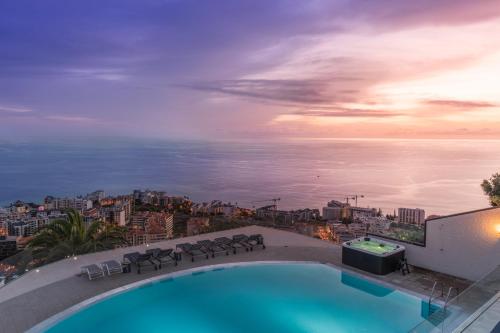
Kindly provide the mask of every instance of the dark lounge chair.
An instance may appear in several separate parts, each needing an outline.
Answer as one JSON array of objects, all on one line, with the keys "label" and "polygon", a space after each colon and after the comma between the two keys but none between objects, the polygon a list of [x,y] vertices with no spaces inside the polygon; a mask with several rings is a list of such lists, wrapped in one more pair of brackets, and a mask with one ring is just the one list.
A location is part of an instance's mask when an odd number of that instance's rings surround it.
[{"label": "dark lounge chair", "polygon": [[178,263],[177,257],[174,252],[173,249],[167,249],[163,250],[159,248],[154,248],[156,249],[151,249],[146,251],[147,254],[151,254],[156,261],[159,262],[159,267],[161,270],[163,264],[173,263],[177,267]]},{"label": "dark lounge chair", "polygon": [[211,253],[212,257],[216,257],[214,256],[219,253],[224,253],[229,256],[229,250],[230,248],[225,246],[219,245],[216,243],[212,241],[208,240],[204,240],[196,242],[201,245],[210,253]]},{"label": "dark lounge chair", "polygon": [[191,256],[191,261],[194,262],[196,256],[197,257],[202,256],[206,257],[207,260],[209,257],[208,251],[201,245],[199,244],[183,243],[181,244],[177,244],[176,247],[182,250],[182,252],[190,256]]},{"label": "dark lounge chair", "polygon": [[242,234],[233,236],[233,240],[240,242],[250,245],[250,249],[252,252],[254,247],[261,246],[263,250],[264,249],[266,248],[264,242],[263,236],[260,234],[256,234],[248,236],[244,235],[245,234]]},{"label": "dark lounge chair", "polygon": [[239,234],[241,235],[236,235],[232,238],[234,243],[238,243],[242,245],[248,251],[252,251],[253,249],[252,245],[247,242],[248,237],[245,235]]},{"label": "dark lounge chair", "polygon": [[244,249],[247,251],[248,251],[248,247],[247,247],[242,244],[238,242],[236,242],[226,237],[221,237],[217,238],[213,241],[218,245],[225,246],[231,248],[234,254],[236,254],[238,249]]},{"label": "dark lounge chair", "polygon": [[105,277],[104,272],[101,267],[100,267],[95,264],[90,264],[92,265],[89,265],[81,267],[81,270],[82,274],[86,274],[87,275],[89,280],[93,280],[98,278]]},{"label": "dark lounge chair", "polygon": [[142,267],[151,266],[156,270],[158,269],[158,263],[153,257],[151,253],[142,254],[138,252],[132,252],[134,253],[129,253],[124,255],[123,258],[133,264],[136,265],[137,269],[137,273],[139,274],[141,273],[141,269]]},{"label": "dark lounge chair", "polygon": [[110,276],[115,274],[119,274],[123,272],[123,270],[122,265],[118,262],[114,260],[110,260],[101,263],[101,266],[104,272],[106,272],[108,276]]}]

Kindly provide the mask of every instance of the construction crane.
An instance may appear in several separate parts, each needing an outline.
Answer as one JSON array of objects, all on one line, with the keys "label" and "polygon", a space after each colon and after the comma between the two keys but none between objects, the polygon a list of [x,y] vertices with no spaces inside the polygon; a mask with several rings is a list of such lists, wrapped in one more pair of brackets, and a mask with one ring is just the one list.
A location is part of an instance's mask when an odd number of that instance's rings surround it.
[{"label": "construction crane", "polygon": [[268,202],[273,202],[273,206],[275,211],[277,210],[277,202],[281,200],[281,198],[271,198],[273,199],[260,200],[256,201],[252,201],[251,203]]},{"label": "construction crane", "polygon": [[347,204],[349,204],[349,200],[355,200],[355,207],[357,207],[358,199],[359,198],[364,198],[365,196],[361,194],[350,194],[343,198],[345,199]]},{"label": "construction crane", "polygon": [[273,198],[269,199],[256,201],[253,201],[250,203],[268,202],[273,202],[273,211],[272,215],[273,223],[274,225],[276,222],[276,220],[277,204],[279,200],[280,202],[281,198]]}]

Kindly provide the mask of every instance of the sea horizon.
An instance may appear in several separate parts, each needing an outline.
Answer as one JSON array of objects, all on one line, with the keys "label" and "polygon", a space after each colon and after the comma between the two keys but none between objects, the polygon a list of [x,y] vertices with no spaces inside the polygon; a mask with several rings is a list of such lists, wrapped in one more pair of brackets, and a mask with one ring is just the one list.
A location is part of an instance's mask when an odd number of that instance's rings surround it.
[{"label": "sea horizon", "polygon": [[75,140],[36,142],[0,143],[0,151],[3,157],[0,162],[0,205],[4,206],[17,200],[41,202],[46,195],[61,196],[78,196],[100,189],[111,195],[130,193],[135,189],[146,188],[165,191],[169,194],[187,196],[196,201],[223,200],[251,208],[260,205],[252,202],[281,197],[279,207],[284,209],[321,208],[331,199],[344,201],[345,197],[354,194],[365,195],[358,202],[358,206],[380,208],[387,214],[400,207],[417,207],[425,209],[428,214],[445,214],[488,207],[488,202],[480,187],[481,180],[489,177],[500,163],[500,154],[494,152],[498,139],[474,139],[452,140],[448,139],[336,138],[317,138],[268,141],[242,140],[218,141],[117,138],[102,139],[97,137],[89,140]]}]

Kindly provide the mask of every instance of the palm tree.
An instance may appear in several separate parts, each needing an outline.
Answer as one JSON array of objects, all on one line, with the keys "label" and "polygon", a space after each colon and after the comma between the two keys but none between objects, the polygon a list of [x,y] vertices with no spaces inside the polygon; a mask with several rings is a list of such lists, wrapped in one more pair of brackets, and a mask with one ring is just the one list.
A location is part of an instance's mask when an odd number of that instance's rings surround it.
[{"label": "palm tree", "polygon": [[71,256],[110,249],[126,243],[125,236],[125,228],[99,221],[95,221],[86,227],[81,215],[75,210],[69,210],[67,213],[67,220],[55,220],[35,235],[28,245],[33,251],[33,256],[46,262],[50,262],[62,259],[66,257]]}]

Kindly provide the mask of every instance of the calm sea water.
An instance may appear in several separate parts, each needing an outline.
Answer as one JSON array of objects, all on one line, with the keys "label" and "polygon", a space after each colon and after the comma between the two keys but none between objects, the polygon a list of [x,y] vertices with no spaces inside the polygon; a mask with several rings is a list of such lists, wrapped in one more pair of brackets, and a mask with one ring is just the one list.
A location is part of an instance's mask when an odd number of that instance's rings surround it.
[{"label": "calm sea water", "polygon": [[183,332],[206,333],[235,332],[286,332],[290,333],[365,332],[377,333],[406,332],[424,320],[423,316],[427,303],[416,297],[384,287],[324,265],[314,264],[275,264],[271,265],[253,265],[206,272],[202,274],[184,276],[145,286],[107,299],[79,312],[47,331],[52,333],[61,332]]},{"label": "calm sea water", "polygon": [[352,140],[297,141],[282,143],[220,143],[97,140],[84,143],[0,143],[0,204],[4,205],[17,199],[40,201],[45,195],[72,196],[102,189],[111,194],[125,193],[137,188],[148,188],[164,190],[171,194],[186,195],[197,201],[216,199],[235,202],[249,207],[266,204],[251,202],[281,196],[280,208],[322,207],[329,199],[340,199],[349,194],[362,194],[366,197],[358,201],[361,206],[382,207],[387,213],[400,206],[425,208],[428,213],[446,214],[486,207],[488,203],[479,186],[481,180],[500,170],[500,141]]}]

